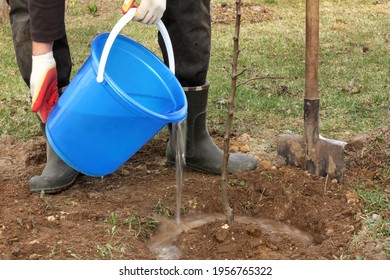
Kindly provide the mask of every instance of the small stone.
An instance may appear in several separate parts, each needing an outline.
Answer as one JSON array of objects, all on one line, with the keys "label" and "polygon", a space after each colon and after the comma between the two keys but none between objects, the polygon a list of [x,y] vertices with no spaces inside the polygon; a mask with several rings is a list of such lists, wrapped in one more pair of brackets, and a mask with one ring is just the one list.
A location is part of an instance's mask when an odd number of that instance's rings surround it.
[{"label": "small stone", "polygon": [[252,224],[248,224],[250,225],[247,225],[246,229],[249,235],[256,237],[257,237],[261,236],[262,232],[260,228],[257,226]]},{"label": "small stone", "polygon": [[55,221],[56,220],[55,216],[51,215],[53,216],[48,216],[47,219],[49,221]]},{"label": "small stone", "polygon": [[215,234],[216,235],[214,235],[217,241],[222,243],[223,242],[225,241],[227,237],[228,231],[227,231],[223,229],[219,229]]},{"label": "small stone", "polygon": [[224,224],[224,225],[220,227],[223,229],[228,229],[229,227],[229,225],[228,224]]},{"label": "small stone", "polygon": [[381,220],[381,216],[377,214],[372,214],[371,219],[371,221],[375,223],[376,222],[380,221]]},{"label": "small stone", "polygon": [[261,168],[267,170],[271,169],[272,167],[272,163],[270,161],[266,160],[262,160],[260,163]]},{"label": "small stone", "polygon": [[333,179],[331,182],[333,183],[331,184],[337,184],[338,182],[338,180],[337,179]]},{"label": "small stone", "polygon": [[240,147],[240,151],[244,153],[248,153],[250,150],[249,146],[246,144],[241,146]]},{"label": "small stone", "polygon": [[328,237],[333,235],[334,231],[334,229],[332,228],[328,228],[325,233],[326,237],[327,235]]}]

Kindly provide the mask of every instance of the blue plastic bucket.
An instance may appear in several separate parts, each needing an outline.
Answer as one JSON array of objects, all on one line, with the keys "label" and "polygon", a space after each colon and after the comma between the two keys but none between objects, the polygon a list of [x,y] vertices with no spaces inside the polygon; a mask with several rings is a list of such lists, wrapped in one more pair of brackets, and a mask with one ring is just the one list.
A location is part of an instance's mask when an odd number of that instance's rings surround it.
[{"label": "blue plastic bucket", "polygon": [[169,123],[176,123],[184,119],[187,114],[187,103],[183,89],[171,70],[154,54],[138,43],[122,35],[117,35],[112,45],[105,67],[104,78],[102,82],[97,82],[97,75],[101,56],[108,37],[110,33],[104,33],[99,35],[92,41],[91,54],[64,92],[48,117],[46,128],[47,139],[57,154],[69,165],[80,172],[90,176],[103,176],[114,172],[164,127]]}]

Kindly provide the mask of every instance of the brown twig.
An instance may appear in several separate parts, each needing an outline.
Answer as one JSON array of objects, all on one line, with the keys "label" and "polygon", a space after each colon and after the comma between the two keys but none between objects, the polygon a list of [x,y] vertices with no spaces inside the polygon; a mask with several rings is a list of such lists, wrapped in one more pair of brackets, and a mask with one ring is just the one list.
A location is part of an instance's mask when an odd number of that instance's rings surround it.
[{"label": "brown twig", "polygon": [[222,170],[221,188],[222,190],[222,201],[224,213],[229,223],[230,224],[234,223],[234,218],[233,209],[229,206],[228,191],[228,174],[227,169],[228,165],[230,141],[230,137],[232,129],[232,124],[234,112],[234,104],[237,88],[237,79],[239,75],[237,71],[238,65],[238,58],[240,50],[239,47],[239,40],[241,17],[241,0],[236,0],[236,12],[235,31],[233,39],[234,43],[233,56],[232,73],[231,88],[231,92],[230,96],[228,100],[228,113],[225,133],[224,140],[224,154]]},{"label": "brown twig", "polygon": [[280,79],[284,79],[284,77],[278,76],[265,76],[261,77],[255,77],[248,79],[241,83],[236,86],[239,87],[241,86],[249,83],[256,80],[268,79],[273,80]]}]

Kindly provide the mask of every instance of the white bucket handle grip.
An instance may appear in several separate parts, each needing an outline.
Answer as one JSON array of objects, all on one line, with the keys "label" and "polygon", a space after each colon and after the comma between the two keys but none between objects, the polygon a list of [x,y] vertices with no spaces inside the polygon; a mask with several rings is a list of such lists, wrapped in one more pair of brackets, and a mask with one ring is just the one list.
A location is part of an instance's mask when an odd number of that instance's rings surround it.
[{"label": "white bucket handle grip", "polygon": [[[123,15],[113,28],[108,37],[102,52],[101,58],[99,63],[98,72],[96,80],[98,83],[102,83],[104,78],[104,72],[108,56],[112,46],[117,36],[124,26],[133,19],[134,16],[137,9],[132,7],[125,15]],[[168,32],[165,26],[160,19],[156,24],[156,25],[162,36],[167,51],[168,57],[169,68],[174,75],[175,72],[175,64],[172,45]]]}]

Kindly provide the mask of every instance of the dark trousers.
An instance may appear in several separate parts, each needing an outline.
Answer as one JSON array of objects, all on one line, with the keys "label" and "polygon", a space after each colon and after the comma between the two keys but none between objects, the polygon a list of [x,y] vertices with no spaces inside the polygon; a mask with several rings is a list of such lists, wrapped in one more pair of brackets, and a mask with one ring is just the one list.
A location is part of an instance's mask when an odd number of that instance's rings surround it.
[{"label": "dark trousers", "polygon": [[[210,0],[167,0],[167,8],[162,19],[169,33],[173,47],[175,59],[175,70],[177,78],[184,87],[200,86],[205,84],[210,60],[211,29],[210,6]],[[161,38],[159,35],[159,43],[164,55],[164,59],[167,63],[167,58]]]},{"label": "dark trousers", "polygon": [[[31,37],[30,34],[30,19],[28,11],[28,0],[6,0],[10,6],[10,14],[9,12],[12,33],[15,53],[16,55],[17,61],[22,77],[29,87],[32,64]],[[66,35],[61,38],[54,41],[53,48],[54,57],[56,61],[58,74],[58,86],[61,88],[69,84],[71,69],[72,65],[69,47]]]},{"label": "dark trousers", "polygon": [[[174,51],[176,75],[182,86],[199,86],[205,84],[209,64],[210,56],[211,27],[210,20],[210,0],[169,0],[167,3],[167,8],[162,20],[167,28],[171,39]],[[10,6],[10,19],[15,51],[18,65],[22,76],[27,85],[29,85],[32,63],[31,55],[30,16],[29,18],[27,0],[6,0]],[[69,84],[71,69],[72,65],[69,47],[66,36],[54,41],[53,50],[54,55],[57,65],[58,77],[59,79],[58,84],[59,88],[63,87]],[[165,60],[166,58],[164,45],[160,44]]]}]

